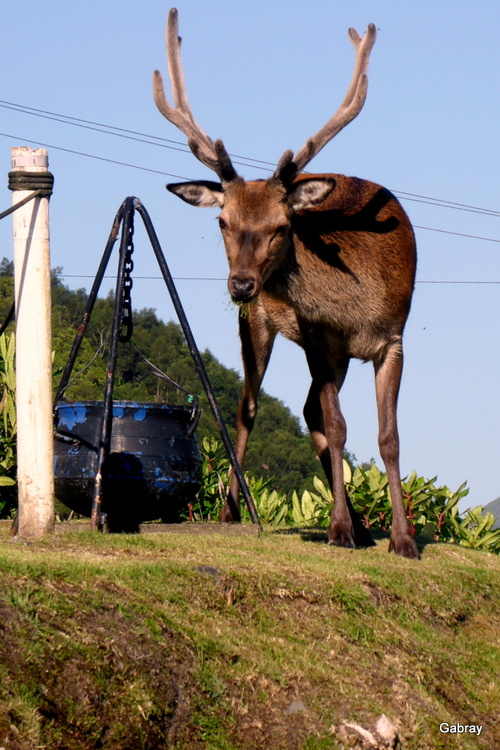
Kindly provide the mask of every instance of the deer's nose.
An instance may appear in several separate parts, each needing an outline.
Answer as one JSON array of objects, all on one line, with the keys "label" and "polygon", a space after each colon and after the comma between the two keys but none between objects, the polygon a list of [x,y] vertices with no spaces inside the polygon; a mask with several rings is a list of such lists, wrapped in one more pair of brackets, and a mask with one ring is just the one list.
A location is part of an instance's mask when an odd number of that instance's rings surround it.
[{"label": "deer's nose", "polygon": [[249,301],[255,294],[257,289],[257,283],[255,279],[251,277],[246,277],[244,278],[235,276],[230,278],[229,285],[229,291],[234,301],[241,302]]}]

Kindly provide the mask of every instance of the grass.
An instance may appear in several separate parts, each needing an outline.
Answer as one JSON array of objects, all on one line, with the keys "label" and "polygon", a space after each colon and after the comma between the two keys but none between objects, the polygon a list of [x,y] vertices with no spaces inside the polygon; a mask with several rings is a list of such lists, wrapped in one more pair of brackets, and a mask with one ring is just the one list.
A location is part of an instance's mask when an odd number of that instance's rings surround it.
[{"label": "grass", "polygon": [[[372,549],[352,551],[327,547],[320,536],[268,533],[261,536],[158,534],[134,536],[59,533],[37,544],[13,544],[3,530],[0,545],[0,744],[13,750],[47,747],[66,750],[162,748],[218,750],[273,748],[312,750],[347,747],[338,728],[352,720],[373,732],[377,718],[385,713],[398,728],[403,750],[500,748],[497,712],[499,703],[500,561],[499,557],[449,545],[428,544],[420,563],[388,555],[386,539]],[[482,735],[444,735],[438,731],[441,722],[483,725]]]}]

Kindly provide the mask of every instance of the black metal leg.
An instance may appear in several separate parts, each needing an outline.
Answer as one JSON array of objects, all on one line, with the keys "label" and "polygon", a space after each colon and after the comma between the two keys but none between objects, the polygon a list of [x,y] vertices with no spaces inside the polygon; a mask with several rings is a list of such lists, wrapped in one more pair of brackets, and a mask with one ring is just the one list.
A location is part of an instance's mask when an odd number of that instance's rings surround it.
[{"label": "black metal leg", "polygon": [[155,231],[148,213],[140,201],[133,196],[125,199],[117,213],[89,298],[55,397],[55,402],[60,400],[68,386],[70,376],[78,354],[82,340],[87,328],[109,259],[121,226],[122,230],[119,264],[117,277],[113,323],[105,386],[103,414],[98,454],[98,467],[93,495],[91,525],[92,530],[97,530],[101,524],[102,478],[103,465],[109,453],[112,419],[113,391],[119,341],[124,339],[121,332],[123,326],[127,326],[127,336],[131,333],[130,311],[127,312],[127,320],[124,320],[124,308],[126,275],[130,286],[130,257],[131,251],[129,242],[133,231],[134,213],[136,209],[141,216],[183,332],[197,372],[205,391],[215,420],[253,523],[261,527],[259,516],[233,447],[202,360]]}]

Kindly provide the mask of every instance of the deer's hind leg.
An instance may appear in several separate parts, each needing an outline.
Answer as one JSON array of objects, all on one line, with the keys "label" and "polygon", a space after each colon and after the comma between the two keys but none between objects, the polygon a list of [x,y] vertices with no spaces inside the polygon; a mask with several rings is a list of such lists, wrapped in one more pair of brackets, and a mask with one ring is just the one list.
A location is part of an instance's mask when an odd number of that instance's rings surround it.
[{"label": "deer's hind leg", "polygon": [[304,409],[304,416],[314,444],[334,496],[334,504],[328,534],[329,544],[347,547],[366,547],[374,544],[371,536],[358,517],[346,493],[343,476],[343,461],[346,436],[346,424],[340,408],[339,393],[347,372],[349,362],[348,358],[337,359],[334,366],[318,351],[314,350],[306,353],[312,377],[312,383]]},{"label": "deer's hind leg", "polygon": [[397,403],[403,364],[403,352],[401,342],[398,340],[388,347],[381,359],[374,362],[379,428],[379,449],[386,468],[391,496],[393,514],[392,529],[389,550],[405,557],[418,559],[420,555],[416,544],[412,536],[404,505],[399,464],[399,437],[397,423]]}]

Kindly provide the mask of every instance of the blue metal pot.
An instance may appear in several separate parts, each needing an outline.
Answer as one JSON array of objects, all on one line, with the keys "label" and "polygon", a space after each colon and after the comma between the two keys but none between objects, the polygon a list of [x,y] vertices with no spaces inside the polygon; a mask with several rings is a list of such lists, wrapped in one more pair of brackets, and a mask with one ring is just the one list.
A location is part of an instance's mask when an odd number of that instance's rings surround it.
[{"label": "blue metal pot", "polygon": [[[140,522],[158,519],[170,523],[179,521],[181,512],[193,500],[201,485],[201,458],[194,432],[197,422],[197,410],[190,406],[122,401],[113,402],[110,453],[103,466],[102,509],[107,515],[110,530],[135,530]],[[55,425],[54,464],[56,497],[72,510],[85,516],[90,516],[97,468],[97,460],[103,412],[103,402],[57,403],[54,410]]]}]

